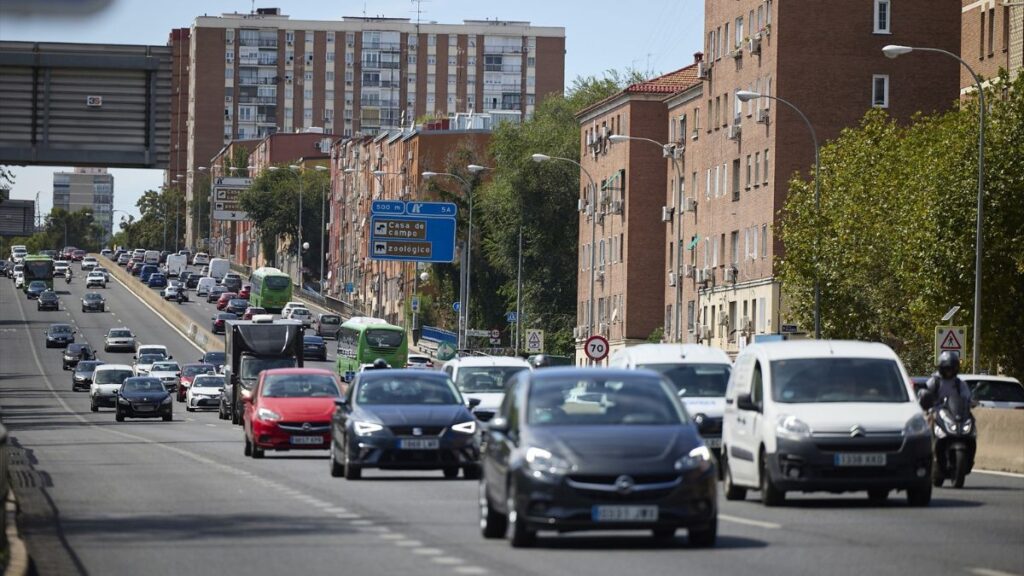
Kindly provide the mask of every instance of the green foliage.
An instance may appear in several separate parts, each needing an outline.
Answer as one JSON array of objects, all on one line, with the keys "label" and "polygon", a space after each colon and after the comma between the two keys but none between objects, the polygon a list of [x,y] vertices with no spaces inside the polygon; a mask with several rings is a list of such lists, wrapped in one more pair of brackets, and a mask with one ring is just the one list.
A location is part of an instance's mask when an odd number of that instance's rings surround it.
[{"label": "green foliage", "polygon": [[[13,238],[8,245],[24,244],[30,253],[34,253],[44,250],[58,250],[66,246],[73,246],[91,251],[97,251],[101,248],[105,235],[103,227],[94,223],[91,213],[87,208],[74,212],[69,212],[60,208],[54,208],[45,219],[42,229],[29,237]],[[65,223],[67,234],[65,237]]]},{"label": "green foliage", "polygon": [[662,342],[664,338],[664,327],[658,327],[647,337],[647,342],[656,344]]},{"label": "green foliage", "polygon": [[114,234],[112,244],[132,248],[139,247],[157,250],[171,250],[184,247],[187,205],[183,189],[175,188],[166,188],[159,191],[151,190],[145,191],[136,203],[141,215],[139,219],[130,218],[120,223],[120,231]]},{"label": "green foliage", "polygon": [[[780,230],[787,254],[780,264],[780,277],[788,304],[802,325],[811,324],[815,269],[820,276],[822,329],[824,337],[882,341],[894,348],[914,373],[928,373],[933,359],[933,331],[943,315],[954,303],[963,306],[953,323],[971,325],[973,305],[977,176],[978,102],[974,99],[946,113],[917,119],[901,127],[880,110],[869,111],[858,128],[845,129],[838,139],[822,148],[821,212],[815,215],[813,183],[793,178]],[[1021,74],[1007,91],[993,89],[986,92],[985,199],[982,323],[982,365],[1018,374],[1024,371],[1024,240],[1024,80]],[[1000,85],[1012,84],[1004,74]]]}]

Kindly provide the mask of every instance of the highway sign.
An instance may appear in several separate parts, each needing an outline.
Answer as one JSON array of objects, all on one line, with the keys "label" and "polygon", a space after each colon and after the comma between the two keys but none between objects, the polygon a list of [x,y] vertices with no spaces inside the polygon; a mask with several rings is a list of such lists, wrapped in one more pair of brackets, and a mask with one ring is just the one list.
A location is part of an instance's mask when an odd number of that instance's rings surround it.
[{"label": "highway sign", "polygon": [[[454,205],[446,203],[375,201],[372,206],[370,245],[370,258],[374,260],[404,261],[449,263],[454,261],[456,224]],[[410,211],[410,205],[415,212]]]},{"label": "highway sign", "polygon": [[597,335],[593,335],[586,340],[584,348],[585,354],[593,361],[600,361],[607,357],[609,350],[609,343],[603,336]]},{"label": "highway sign", "polygon": [[247,214],[240,209],[239,198],[241,193],[247,190],[251,184],[251,179],[235,177],[219,177],[214,180],[211,188],[213,205],[212,210],[212,216],[214,220],[227,221],[241,221],[248,220]]},{"label": "highway sign", "polygon": [[962,360],[965,351],[966,337],[966,326],[936,326],[935,333],[935,344],[934,348],[935,362],[937,363],[940,354],[945,351],[951,351],[957,353]]},{"label": "highway sign", "polygon": [[474,337],[488,338],[492,335],[489,330],[472,329],[468,329],[464,332],[467,336]]},{"label": "highway sign", "polygon": [[455,218],[457,211],[457,207],[454,203],[434,202],[408,202],[406,206],[406,214],[412,215],[448,217]]},{"label": "highway sign", "polygon": [[526,353],[542,353],[544,348],[544,331],[537,329],[530,329],[526,331]]},{"label": "highway sign", "polygon": [[383,200],[377,200],[372,202],[371,207],[371,214],[376,214],[401,215],[405,213],[405,203],[401,201]]}]

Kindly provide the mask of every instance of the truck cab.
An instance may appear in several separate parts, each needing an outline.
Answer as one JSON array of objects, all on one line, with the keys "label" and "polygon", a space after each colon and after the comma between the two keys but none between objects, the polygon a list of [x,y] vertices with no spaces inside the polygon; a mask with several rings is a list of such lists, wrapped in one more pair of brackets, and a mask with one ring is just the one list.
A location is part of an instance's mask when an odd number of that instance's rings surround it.
[{"label": "truck cab", "polygon": [[250,398],[260,373],[265,370],[275,368],[303,367],[303,325],[299,322],[284,320],[274,321],[270,315],[260,315],[251,320],[241,320],[227,321],[225,328],[225,395],[230,394],[230,410],[233,424],[241,424],[244,411],[243,403]]}]

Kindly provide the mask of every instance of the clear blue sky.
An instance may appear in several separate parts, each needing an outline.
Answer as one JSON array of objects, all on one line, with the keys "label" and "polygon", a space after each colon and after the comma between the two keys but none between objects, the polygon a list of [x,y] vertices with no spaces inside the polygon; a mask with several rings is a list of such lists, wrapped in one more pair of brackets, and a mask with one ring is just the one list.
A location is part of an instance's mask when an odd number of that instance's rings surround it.
[{"label": "clear blue sky", "polygon": [[[565,27],[567,40],[566,85],[578,76],[601,75],[605,70],[633,68],[658,72],[670,71],[691,63],[693,54],[702,45],[703,0],[634,0],[627,2],[612,0],[524,0],[497,2],[474,0],[424,0],[421,4],[426,22],[459,23],[464,19],[494,18],[529,21],[538,25]],[[2,0],[0,11],[0,40],[146,44],[165,45],[170,28],[189,27],[196,15],[251,11],[251,1],[195,0],[173,0],[165,3],[148,0]],[[371,0],[351,2],[333,2],[309,0],[256,1],[255,7],[277,7],[294,19],[331,19],[352,15],[377,15],[414,18],[415,3],[410,0]],[[163,171],[115,169],[115,208],[137,214],[135,203],[143,191],[160,186]],[[40,167],[13,167],[16,177],[12,198],[32,199],[39,190],[43,214],[47,214],[52,204],[52,172],[69,168]],[[76,17],[60,16],[69,4],[89,4],[107,6],[95,14]],[[55,11],[34,15],[19,14],[10,8],[18,5],[55,7]]]}]

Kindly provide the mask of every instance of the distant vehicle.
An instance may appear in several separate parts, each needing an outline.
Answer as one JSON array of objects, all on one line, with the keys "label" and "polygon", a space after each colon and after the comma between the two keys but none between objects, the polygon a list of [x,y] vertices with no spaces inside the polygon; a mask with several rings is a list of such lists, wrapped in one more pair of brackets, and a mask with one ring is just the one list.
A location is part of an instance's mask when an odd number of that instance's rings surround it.
[{"label": "distant vehicle", "polygon": [[265,309],[258,307],[249,305],[251,306],[247,307],[242,316],[242,320],[250,320],[256,315],[261,315],[269,313]]},{"label": "distant vehicle", "polygon": [[225,312],[230,312],[235,314],[239,317],[241,317],[249,306],[249,302],[247,300],[239,298],[231,298],[228,302],[224,309]]},{"label": "distant vehicle", "polygon": [[238,315],[231,312],[220,312],[211,318],[211,331],[215,334],[224,334],[226,331],[226,322],[229,320],[234,320],[238,319]]},{"label": "distant vehicle", "polygon": [[112,250],[108,248],[105,248],[100,251],[101,256],[105,257],[109,259],[113,254]]},{"label": "distant vehicle", "polygon": [[[262,458],[266,450],[326,449],[329,445],[331,424],[331,417],[335,410],[335,401],[341,399],[341,386],[336,375],[327,370],[307,368],[268,369],[261,373],[250,397],[244,398],[243,428],[245,443],[244,454],[256,458]],[[287,423],[302,421],[304,425],[294,426]]]},{"label": "distant vehicle", "polygon": [[60,307],[60,300],[57,294],[52,290],[48,289],[41,293],[37,301],[37,310],[40,311],[46,310],[59,311]]},{"label": "distant vehicle", "polygon": [[63,278],[67,276],[70,272],[70,262],[66,260],[54,260],[53,263],[53,276]]},{"label": "distant vehicle", "polygon": [[159,379],[150,377],[132,377],[125,380],[118,391],[115,409],[115,420],[120,422],[127,418],[152,418],[159,417],[166,421],[171,421],[173,417],[173,398]]},{"label": "distant vehicle", "polygon": [[241,276],[233,272],[227,272],[221,280],[221,285],[225,286],[229,291],[237,293],[241,291],[242,285]]},{"label": "distant vehicle", "polygon": [[187,268],[188,262],[187,264],[188,259],[186,255],[169,255],[166,260],[165,268],[165,273],[170,277],[176,277]]},{"label": "distant vehicle", "polygon": [[217,286],[216,280],[210,277],[205,277],[199,276],[199,278],[196,282],[195,288],[197,296],[201,296],[208,295],[211,289],[215,286]]},{"label": "distant vehicle", "polygon": [[[45,283],[48,288],[52,289],[55,286],[53,281],[56,273],[56,262],[47,256],[35,255],[26,255],[21,260],[20,264],[23,275],[23,282],[27,284],[36,281],[41,281]],[[68,268],[65,262],[64,270],[66,275]]]},{"label": "distant vehicle", "polygon": [[139,275],[140,280],[144,283],[148,283],[150,277],[155,274],[159,274],[159,268],[157,265],[149,264],[144,264],[141,269]]},{"label": "distant vehicle", "polygon": [[282,318],[286,317],[289,312],[291,308],[305,308],[306,304],[302,302],[296,301],[288,301],[281,307],[280,314]]},{"label": "distant vehicle", "polygon": [[70,344],[75,342],[75,335],[77,332],[71,325],[64,323],[56,323],[50,325],[47,329],[43,331],[46,336],[46,348],[57,347],[65,347]]},{"label": "distant vehicle", "polygon": [[106,288],[108,279],[104,273],[94,271],[89,273],[86,279],[86,289],[99,286],[97,287]]},{"label": "distant vehicle", "polygon": [[27,247],[24,245],[12,245],[10,249],[11,260],[16,264],[20,264],[24,258],[28,255]]},{"label": "distant vehicle", "polygon": [[192,260],[192,264],[197,266],[202,265],[208,265],[210,261],[209,255],[204,252],[199,252],[195,254]]},{"label": "distant vehicle", "polygon": [[160,379],[161,381],[170,392],[177,392],[179,381],[181,374],[181,367],[176,361],[170,360],[164,360],[153,364],[148,373],[149,376]]},{"label": "distant vehicle", "polygon": [[119,265],[123,266],[128,264],[131,260],[131,256],[127,253],[123,253],[117,257],[116,262]]},{"label": "distant vehicle", "polygon": [[161,291],[161,295],[164,300],[177,300],[180,294],[183,301],[189,301],[187,291],[179,282],[171,281],[171,283]]},{"label": "distant vehicle", "polygon": [[458,391],[447,375],[440,372],[383,369],[360,372],[343,398],[338,400],[339,409],[334,412],[331,429],[330,471],[332,476],[352,480],[359,479],[365,468],[431,470],[442,470],[445,478],[455,478],[461,469],[467,478],[479,478],[479,449],[476,441],[477,423]]},{"label": "distant vehicle", "polygon": [[87,389],[91,386],[94,372],[98,366],[105,363],[98,360],[81,360],[75,367],[72,376],[72,391],[77,391],[84,387]]},{"label": "distant vehicle", "polygon": [[430,370],[434,369],[434,363],[430,356],[421,354],[408,354],[406,367],[409,369],[417,369]]},{"label": "distant vehicle", "polygon": [[228,293],[227,289],[224,286],[216,285],[209,288],[207,294],[207,302],[210,303],[219,302],[223,294]]},{"label": "distant vehicle", "polygon": [[145,251],[142,259],[144,264],[151,265],[155,266],[160,264],[161,260],[161,255],[160,251],[152,250],[148,251]]},{"label": "distant vehicle", "polygon": [[87,292],[83,297],[81,301],[81,308],[82,312],[89,312],[94,311],[101,312],[105,312],[105,299],[101,294],[94,292]]},{"label": "distant vehicle", "polygon": [[65,348],[62,357],[62,369],[67,370],[72,369],[77,365],[80,360],[96,360],[96,353],[88,344],[82,343],[72,343]]},{"label": "distant vehicle", "polygon": [[256,268],[250,277],[251,291],[249,299],[253,305],[262,307],[271,312],[283,312],[282,310],[292,295],[292,287],[291,278],[277,268],[269,267]]},{"label": "distant vehicle", "polygon": [[45,282],[39,280],[35,280],[28,283],[26,290],[26,295],[29,300],[37,299],[41,293],[50,289]]},{"label": "distant vehicle", "polygon": [[304,328],[309,328],[312,323],[312,314],[308,309],[295,307],[297,308],[292,308],[288,311],[288,315],[283,317],[285,319],[294,320],[302,323]]},{"label": "distant vehicle", "polygon": [[196,376],[192,384],[187,390],[185,398],[186,406],[186,410],[190,412],[194,411],[200,408],[218,408],[220,401],[225,379],[224,375],[208,374]]},{"label": "distant vehicle", "polygon": [[147,281],[147,286],[151,288],[159,288],[166,287],[167,283],[167,278],[164,274],[160,273],[152,273],[149,277]]},{"label": "distant vehicle", "polygon": [[303,367],[303,353],[302,328],[300,324],[289,321],[272,321],[264,316],[250,321],[237,320],[227,322],[225,338],[225,350],[228,360],[225,366],[226,384],[230,398],[229,404],[233,424],[241,424],[242,411],[241,398],[250,397],[260,371],[275,368]]},{"label": "distant vehicle", "polygon": [[138,375],[149,375],[153,366],[161,362],[166,358],[162,355],[157,353],[144,353],[136,356],[134,359],[133,367]]},{"label": "distant vehicle", "polygon": [[85,257],[87,253],[85,250],[79,249],[75,249],[72,253],[71,259],[74,261],[82,261]]},{"label": "distant vehicle", "polygon": [[251,295],[251,284],[243,284],[238,292],[240,298],[248,300]]},{"label": "distant vehicle", "polygon": [[20,270],[14,271],[14,281],[16,289],[24,289],[25,283],[25,279],[24,272]]},{"label": "distant vehicle", "polygon": [[136,347],[136,340],[134,335],[130,329],[121,327],[123,328],[113,328],[109,330],[104,340],[104,352],[110,352],[119,350],[126,351],[134,351]]},{"label": "distant vehicle", "polygon": [[[228,291],[221,293],[216,302],[216,309],[224,311],[228,304],[231,300],[237,299],[237,294],[233,292]],[[248,303],[246,300],[246,306]]]},{"label": "distant vehicle", "polygon": [[226,352],[208,351],[199,358],[199,362],[211,365],[218,371],[225,365],[226,359]]},{"label": "distant vehicle", "polygon": [[206,374],[215,374],[217,368],[213,365],[202,363],[191,363],[182,366],[181,373],[179,380],[179,386],[177,389],[177,401],[182,403],[185,399],[185,395],[188,389],[192,384],[196,377]]},{"label": "distant vehicle", "polygon": [[96,258],[92,256],[86,256],[82,258],[80,266],[82,271],[89,271],[95,268],[99,264]]},{"label": "distant vehicle", "polygon": [[448,361],[441,368],[453,381],[462,394],[468,398],[478,400],[479,404],[474,410],[474,415],[483,422],[491,419],[501,404],[510,378],[522,371],[531,369],[524,359],[508,356],[467,356]]},{"label": "distant vehicle", "polygon": [[1004,376],[964,374],[958,376],[968,385],[972,392],[972,399],[978,406],[989,408],[1024,409],[1024,385],[1015,378]]},{"label": "distant vehicle", "polygon": [[227,259],[219,258],[214,258],[210,260],[209,267],[209,275],[219,281],[230,271],[230,264]]},{"label": "distant vehicle", "polygon": [[379,318],[354,317],[342,324],[338,333],[336,367],[337,372],[342,379],[350,379],[362,364],[371,363],[380,358],[384,360],[393,368],[401,368],[405,366],[408,354],[408,342],[404,328],[392,325]]},{"label": "distant vehicle", "polygon": [[333,313],[321,313],[317,315],[313,325],[317,335],[326,338],[332,338],[337,339],[337,335],[342,323],[341,316]]},{"label": "distant vehicle", "polygon": [[97,367],[93,373],[93,380],[90,386],[90,408],[92,412],[97,412],[99,407],[116,407],[117,392],[123,382],[128,378],[135,376],[135,373],[131,366],[123,364],[104,364]]},{"label": "distant vehicle", "polygon": [[327,360],[327,352],[326,345],[322,337],[313,335],[308,335],[303,337],[303,350],[304,358],[325,361]]}]

